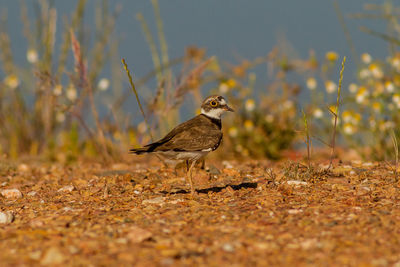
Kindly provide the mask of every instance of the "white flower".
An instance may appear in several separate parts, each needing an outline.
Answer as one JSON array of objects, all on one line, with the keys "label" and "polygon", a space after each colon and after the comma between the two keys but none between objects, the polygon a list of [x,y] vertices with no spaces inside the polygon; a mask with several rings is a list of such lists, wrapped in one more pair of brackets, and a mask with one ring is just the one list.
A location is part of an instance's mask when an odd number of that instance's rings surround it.
[{"label": "white flower", "polygon": [[77,99],[77,91],[75,87],[71,84],[67,89],[66,91],[66,95],[69,100],[73,102],[74,101]]},{"label": "white flower", "polygon": [[336,83],[335,83],[332,81],[329,80],[325,82],[326,91],[330,94],[334,93],[336,91],[337,87]]},{"label": "white flower", "polygon": [[381,79],[384,75],[382,70],[379,66],[375,64],[371,64],[370,66],[370,70],[374,78],[379,79]]},{"label": "white flower", "polygon": [[358,89],[358,87],[355,83],[351,83],[348,88],[351,93],[356,93]]},{"label": "white flower", "polygon": [[311,77],[307,79],[306,83],[307,87],[311,90],[315,90],[317,86],[317,82],[315,78]]},{"label": "white flower", "polygon": [[53,90],[53,94],[57,96],[60,96],[62,93],[62,86],[59,84],[55,86]]},{"label": "white flower", "polygon": [[33,64],[38,62],[39,57],[37,51],[34,49],[29,49],[27,52],[26,56],[28,61],[29,62]]},{"label": "white flower", "polygon": [[321,109],[317,108],[313,111],[313,116],[318,119],[323,117],[323,111]]},{"label": "white flower", "polygon": [[102,78],[98,83],[98,89],[101,91],[105,91],[109,88],[110,84],[109,80],[106,78]]},{"label": "white flower", "polygon": [[368,64],[371,63],[372,59],[371,55],[367,53],[363,53],[361,56],[361,59],[364,64]]},{"label": "white flower", "polygon": [[353,125],[349,124],[345,124],[343,128],[345,134],[350,135],[354,134],[355,131],[355,127]]},{"label": "white flower", "polygon": [[360,78],[362,79],[366,79],[366,78],[370,77],[371,73],[368,69],[364,68],[365,69],[362,69],[359,73]]},{"label": "white flower", "polygon": [[360,104],[363,103],[366,97],[366,95],[364,94],[357,94],[356,97],[356,102]]},{"label": "white flower", "polygon": [[394,85],[393,83],[388,81],[388,82],[385,83],[385,87],[387,91],[387,92],[391,93],[394,92]]},{"label": "white flower", "polygon": [[252,99],[248,99],[247,101],[246,99],[245,106],[246,111],[251,112],[255,109],[255,101]]},{"label": "white flower", "polygon": [[229,90],[229,86],[224,82],[222,82],[219,87],[219,91],[223,94],[227,93]]}]

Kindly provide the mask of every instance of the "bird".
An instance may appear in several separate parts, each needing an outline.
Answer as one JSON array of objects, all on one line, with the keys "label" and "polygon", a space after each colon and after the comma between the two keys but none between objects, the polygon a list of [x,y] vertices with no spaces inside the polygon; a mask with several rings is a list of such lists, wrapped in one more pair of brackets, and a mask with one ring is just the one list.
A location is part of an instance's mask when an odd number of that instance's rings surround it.
[{"label": "bird", "polygon": [[197,161],[218,148],[221,143],[223,135],[222,130],[221,115],[225,112],[235,112],[228,104],[224,97],[217,95],[212,95],[205,98],[201,106],[201,113],[193,118],[180,124],[171,130],[166,136],[155,142],[139,148],[130,149],[130,153],[139,155],[144,154],[157,154],[174,161],[186,161],[188,168],[187,167],[186,178],[189,180],[192,197],[196,194],[192,178],[192,171]]}]

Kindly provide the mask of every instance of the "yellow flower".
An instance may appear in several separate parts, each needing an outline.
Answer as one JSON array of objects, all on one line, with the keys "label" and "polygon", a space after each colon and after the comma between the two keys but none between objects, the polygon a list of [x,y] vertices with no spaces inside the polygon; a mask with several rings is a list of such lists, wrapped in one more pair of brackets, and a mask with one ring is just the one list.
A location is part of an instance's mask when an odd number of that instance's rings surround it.
[{"label": "yellow flower", "polygon": [[255,109],[255,101],[252,99],[248,99],[247,101],[246,99],[245,106],[246,111],[251,112]]},{"label": "yellow flower", "polygon": [[376,112],[380,112],[382,107],[381,105],[382,104],[378,102],[374,102],[372,105],[373,110]]},{"label": "yellow flower", "polygon": [[4,80],[5,85],[12,89],[16,89],[19,86],[20,82],[19,78],[14,74],[11,74],[7,76]]},{"label": "yellow flower", "polygon": [[330,52],[327,52],[325,56],[327,60],[333,62],[337,60],[338,59],[338,55],[337,53],[333,51],[328,51]]},{"label": "yellow flower", "polygon": [[345,125],[344,123],[343,129],[344,133],[348,135],[351,135],[355,133],[356,129],[352,124],[348,123],[346,123]]},{"label": "yellow flower", "polygon": [[361,115],[359,113],[355,113],[354,115],[353,113],[353,123],[357,125],[361,120]]},{"label": "yellow flower", "polygon": [[254,124],[251,120],[247,120],[244,122],[244,126],[247,131],[252,131],[254,128]]},{"label": "yellow flower", "polygon": [[365,103],[367,99],[366,98],[368,97],[369,93],[366,87],[362,86],[361,85],[357,93],[356,98],[356,102],[360,104],[363,103]]},{"label": "yellow flower", "polygon": [[236,86],[237,84],[235,80],[233,79],[228,79],[226,82],[227,85],[231,88],[237,87]]},{"label": "yellow flower", "polygon": [[337,107],[335,105],[331,105],[329,108],[329,109],[331,112],[336,114],[337,110]]},{"label": "yellow flower", "polygon": [[393,92],[395,88],[394,89],[394,84],[390,81],[386,81],[385,83],[385,87],[387,91],[387,92],[391,93]]},{"label": "yellow flower", "polygon": [[234,138],[238,136],[238,129],[235,127],[230,127],[228,131],[228,133],[230,137]]},{"label": "yellow flower", "polygon": [[315,90],[317,86],[317,82],[315,78],[311,77],[307,79],[306,84],[308,88],[308,89],[313,90]]},{"label": "yellow flower", "polygon": [[364,64],[368,64],[371,63],[372,59],[371,55],[367,53],[363,53],[361,56],[361,59]]},{"label": "yellow flower", "polygon": [[329,80],[325,82],[326,91],[330,94],[334,93],[336,91],[337,87],[336,83],[332,82],[334,81]]},{"label": "yellow flower", "polygon": [[344,122],[347,123],[351,122],[352,118],[352,116],[351,112],[346,110],[346,112],[345,110],[342,114],[342,117]]},{"label": "yellow flower", "polygon": [[374,78],[381,79],[383,76],[384,75],[382,69],[376,64],[372,63],[371,65],[370,63],[369,69],[371,72]]}]

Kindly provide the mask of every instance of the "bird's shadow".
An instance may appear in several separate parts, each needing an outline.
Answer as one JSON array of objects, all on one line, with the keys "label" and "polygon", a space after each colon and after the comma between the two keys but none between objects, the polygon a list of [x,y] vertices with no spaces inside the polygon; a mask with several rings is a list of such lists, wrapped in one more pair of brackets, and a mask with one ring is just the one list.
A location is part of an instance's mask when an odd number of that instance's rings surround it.
[{"label": "bird's shadow", "polygon": [[[224,186],[216,186],[208,188],[200,189],[196,189],[196,192],[199,193],[203,193],[207,194],[209,192],[214,192],[216,193],[222,191],[222,190],[227,188],[230,187],[234,190],[239,190],[243,188],[257,188],[258,184],[257,182],[244,182],[236,185],[232,185],[228,184]],[[165,190],[161,191],[159,193],[172,195],[175,194],[188,194],[191,192],[183,189],[181,189],[176,191],[170,192]]]}]

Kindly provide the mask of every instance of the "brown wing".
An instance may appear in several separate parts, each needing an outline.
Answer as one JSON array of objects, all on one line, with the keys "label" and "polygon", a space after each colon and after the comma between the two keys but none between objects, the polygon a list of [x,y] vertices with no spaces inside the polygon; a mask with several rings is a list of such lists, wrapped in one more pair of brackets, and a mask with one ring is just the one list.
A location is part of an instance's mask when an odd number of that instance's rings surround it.
[{"label": "brown wing", "polygon": [[188,128],[183,131],[178,132],[170,139],[161,145],[156,147],[154,151],[164,151],[168,150],[183,151],[199,151],[211,148],[212,150],[216,149],[219,145],[221,141],[222,137],[222,132],[218,129],[210,129],[210,127],[206,125],[199,125]]},{"label": "brown wing", "polygon": [[157,142],[146,145],[144,148],[136,149],[131,149],[130,152],[138,154],[159,151],[175,150],[176,151],[197,151],[202,150],[205,148],[209,148],[216,149],[221,141],[222,137],[222,134],[220,130],[220,123],[219,125],[202,115],[198,115],[192,119],[181,124],[176,127],[163,138]]}]

